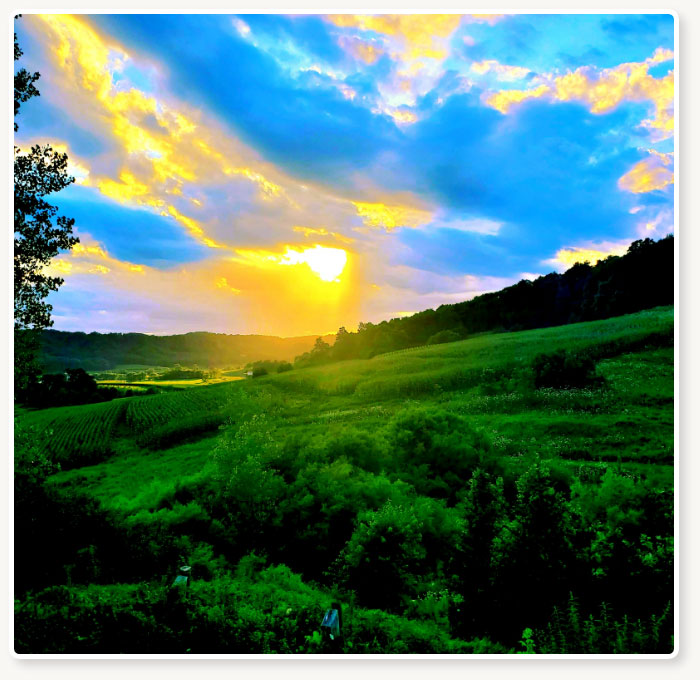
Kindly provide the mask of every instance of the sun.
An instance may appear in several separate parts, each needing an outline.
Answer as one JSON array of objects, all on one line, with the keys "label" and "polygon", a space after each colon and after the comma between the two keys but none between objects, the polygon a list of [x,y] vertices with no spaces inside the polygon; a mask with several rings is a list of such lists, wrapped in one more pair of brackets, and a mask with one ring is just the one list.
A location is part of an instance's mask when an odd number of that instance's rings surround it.
[{"label": "sun", "polygon": [[314,247],[300,251],[288,248],[279,264],[291,265],[298,264],[306,264],[321,280],[329,282],[338,282],[347,262],[347,254],[345,250],[336,248],[331,248],[315,245]]}]

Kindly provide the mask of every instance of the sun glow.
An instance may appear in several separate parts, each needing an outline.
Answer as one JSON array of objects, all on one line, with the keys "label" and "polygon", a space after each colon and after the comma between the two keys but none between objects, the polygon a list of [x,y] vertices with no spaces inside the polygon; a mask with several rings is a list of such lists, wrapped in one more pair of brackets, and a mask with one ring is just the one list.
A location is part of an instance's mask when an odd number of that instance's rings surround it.
[{"label": "sun glow", "polygon": [[347,253],[344,249],[330,248],[317,245],[313,248],[307,249],[300,251],[290,248],[289,247],[280,260],[278,264],[285,265],[289,265],[306,264],[321,280],[331,282],[338,282],[339,278],[345,267],[347,260]]},{"label": "sun glow", "polygon": [[340,282],[339,278],[346,266],[348,257],[347,252],[343,249],[325,247],[317,244],[312,248],[304,248],[298,249],[292,246],[284,246],[284,252],[272,252],[265,250],[236,250],[236,254],[246,262],[259,266],[268,267],[272,265],[305,265],[323,281],[332,282]]}]

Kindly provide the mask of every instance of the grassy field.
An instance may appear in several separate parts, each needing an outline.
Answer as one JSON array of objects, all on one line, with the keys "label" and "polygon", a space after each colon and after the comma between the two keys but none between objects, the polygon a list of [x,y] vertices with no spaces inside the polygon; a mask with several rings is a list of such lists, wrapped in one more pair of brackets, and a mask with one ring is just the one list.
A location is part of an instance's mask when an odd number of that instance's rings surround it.
[{"label": "grassy field", "polygon": [[132,382],[125,380],[98,380],[97,383],[102,386],[133,387],[145,389],[152,386],[159,387],[185,388],[198,387],[236,381],[246,379],[242,376],[223,376],[219,378],[203,379],[181,380],[152,380],[136,382]]},{"label": "grassy field", "polygon": [[[663,309],[609,320],[547,329],[481,336],[477,339],[402,351],[364,361],[351,361],[193,391],[165,394],[82,407],[66,407],[25,414],[24,421],[37,429],[48,428],[59,435],[54,449],[68,455],[61,447],[78,422],[85,433],[97,430],[113,445],[122,438],[135,443],[147,433],[173,427],[183,435],[214,414],[221,424],[241,413],[276,412],[283,434],[325,432],[352,426],[369,431],[382,426],[394,413],[414,404],[434,404],[464,416],[495,439],[515,465],[536,455],[565,469],[598,468],[622,464],[632,475],[651,476],[668,486],[673,480],[673,346],[645,350],[646,338],[673,332],[673,309]],[[518,391],[518,386],[532,358],[544,348],[593,349],[613,356],[599,360],[597,372],[605,381],[605,389]],[[56,477],[61,484],[74,477],[119,478],[120,461],[108,461],[101,466]],[[150,471],[154,463],[153,455],[134,447],[127,456],[129,470],[138,471],[141,459]],[[214,444],[208,439],[190,446],[201,453],[200,465]],[[175,445],[155,466],[178,462],[179,450]],[[109,427],[115,412],[123,414],[126,428]],[[181,476],[166,471],[163,478]],[[131,482],[122,489],[133,489]]]},{"label": "grassy field", "polygon": [[[468,475],[437,459],[405,472],[395,464],[409,436],[411,451],[464,452],[465,441],[482,468],[505,479],[505,505],[516,507],[525,480],[542,466],[577,525],[593,546],[582,550],[602,574],[611,558],[599,547],[604,531],[610,546],[653,543],[658,554],[668,554],[645,505],[673,492],[673,433],[673,308],[661,308],[623,317],[540,330],[484,335],[471,339],[256,378],[92,405],[18,413],[17,423],[32,432],[63,468],[48,479],[49,486],[63,499],[87,495],[126,532],[136,532],[160,556],[170,531],[177,537],[168,555],[183,555],[211,580],[241,573],[236,560],[256,554],[269,564],[285,564],[328,596],[352,581],[360,605],[433,627],[451,640],[456,634],[447,603],[456,578],[445,575],[455,558],[448,548],[469,505]],[[435,532],[445,534],[431,550],[445,556],[409,587],[402,605],[387,602],[357,575],[350,548],[386,514],[406,507],[421,508],[422,542]],[[533,358],[559,349],[594,359],[596,379],[578,389],[532,388]],[[513,648],[518,640],[507,625],[501,638],[483,624],[498,652]],[[613,597],[606,585],[596,582],[588,587],[592,603],[609,602]],[[542,613],[515,624],[519,635],[527,623]],[[627,519],[610,519],[614,507]],[[329,577],[337,561],[342,576]],[[132,581],[149,581],[143,573]],[[432,438],[418,445],[427,431]]]}]

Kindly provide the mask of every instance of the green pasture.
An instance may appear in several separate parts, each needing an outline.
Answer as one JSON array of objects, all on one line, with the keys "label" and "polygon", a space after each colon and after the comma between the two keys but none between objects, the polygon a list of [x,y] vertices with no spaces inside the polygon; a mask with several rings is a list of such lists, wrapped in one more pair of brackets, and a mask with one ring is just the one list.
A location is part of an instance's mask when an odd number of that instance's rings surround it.
[{"label": "green pasture", "polygon": [[[549,462],[568,475],[621,466],[631,474],[668,487],[672,484],[673,454],[673,386],[672,309],[661,309],[603,321],[515,333],[486,335],[446,345],[418,348],[362,361],[352,361],[249,380],[87,406],[57,408],[21,414],[20,420],[48,438],[50,448],[68,471],[56,475],[57,485],[79,484],[90,489],[108,506],[133,513],[157,509],[156,498],[163,498],[192,477],[203,474],[220,425],[239,422],[256,413],[269,415],[274,437],[312,436],[350,429],[377,433],[395,413],[413,405],[434,405],[464,417],[490,437],[509,465],[517,468],[536,458]],[[571,390],[523,390],[529,363],[538,352],[560,348],[591,351],[605,356],[598,361],[597,374],[605,380],[600,387]],[[88,453],[105,461],[85,468],[80,463]]]}]

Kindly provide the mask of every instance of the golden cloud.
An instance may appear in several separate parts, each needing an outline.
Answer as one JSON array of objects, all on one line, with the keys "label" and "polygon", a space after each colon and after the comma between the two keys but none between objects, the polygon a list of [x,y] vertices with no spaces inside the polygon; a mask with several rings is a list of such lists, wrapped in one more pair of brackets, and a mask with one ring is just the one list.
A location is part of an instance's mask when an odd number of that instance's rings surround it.
[{"label": "golden cloud", "polygon": [[438,14],[418,15],[331,15],[326,18],[339,27],[356,28],[398,38],[405,45],[401,56],[405,59],[428,58],[433,59],[444,59],[447,55],[446,49],[438,44],[440,40],[448,38],[459,26],[461,19],[461,15]]},{"label": "golden cloud", "polygon": [[154,207],[176,219],[195,238],[213,249],[222,245],[206,235],[204,226],[175,207],[171,196],[183,196],[183,187],[189,184],[239,177],[258,185],[261,197],[268,200],[283,195],[281,186],[267,178],[263,172],[244,163],[236,163],[245,150],[212,126],[199,126],[191,115],[135,88],[125,89],[113,80],[113,73],[120,70],[130,57],[123,48],[106,39],[84,19],[65,15],[39,15],[38,19],[42,24],[51,42],[55,63],[63,72],[64,80],[81,98],[85,111],[107,125],[123,154],[124,164],[116,179],[112,177],[91,178],[90,182],[106,195],[117,201]]},{"label": "golden cloud", "polygon": [[617,243],[605,242],[600,244],[587,246],[578,246],[568,247],[560,249],[552,259],[545,261],[545,263],[556,267],[563,270],[568,268],[577,263],[587,263],[594,264],[600,260],[612,255],[621,256],[625,254],[629,246],[629,242],[621,243]]},{"label": "golden cloud", "polygon": [[54,276],[85,274],[96,274],[105,275],[111,272],[121,272],[127,274],[143,274],[147,268],[143,265],[125,262],[111,256],[103,246],[92,239],[89,235],[80,234],[81,241],[73,246],[71,250],[54,258],[46,268],[47,274]]},{"label": "golden cloud", "polygon": [[383,203],[372,203],[351,201],[366,226],[376,228],[382,228],[388,231],[400,227],[408,227],[415,228],[427,224],[432,218],[432,213],[425,210],[407,206],[395,205],[387,205]]},{"label": "golden cloud", "polygon": [[299,226],[293,227],[293,231],[304,234],[305,237],[314,236],[330,236],[344,243],[351,244],[356,240],[336,232],[329,231],[324,228],[314,228]]},{"label": "golden cloud", "polygon": [[541,85],[536,88],[528,90],[505,90],[489,95],[486,100],[487,104],[496,109],[502,113],[507,114],[514,105],[528,99],[539,98],[551,92],[551,88],[546,85]]},{"label": "golden cloud", "polygon": [[638,162],[624,175],[617,181],[620,189],[633,193],[644,193],[661,189],[674,182],[674,173],[666,167],[671,161],[671,154],[662,154],[650,149],[651,157]]},{"label": "golden cloud", "polygon": [[356,37],[340,36],[338,43],[343,49],[357,59],[362,61],[367,64],[374,64],[385,52],[384,48],[374,41],[364,40]]},{"label": "golden cloud", "polygon": [[527,76],[531,72],[528,68],[517,66],[512,66],[500,63],[496,60],[484,60],[480,62],[473,62],[469,69],[480,75],[492,72],[496,74],[498,79],[504,81],[512,81],[519,80]]},{"label": "golden cloud", "polygon": [[655,141],[669,137],[673,133],[674,123],[673,107],[674,97],[674,71],[661,78],[655,78],[648,73],[649,67],[673,57],[672,51],[658,48],[652,57],[642,62],[625,63],[597,72],[593,67],[581,67],[562,76],[543,75],[536,78],[541,84],[534,88],[526,90],[505,90],[487,95],[485,102],[503,113],[508,113],[513,106],[527,99],[547,97],[559,101],[579,101],[585,103],[593,114],[606,113],[624,101],[651,102],[654,106],[654,116],[640,123],[652,132]]},{"label": "golden cloud", "polygon": [[226,290],[236,295],[240,294],[242,292],[240,289],[230,286],[226,277],[219,277],[215,282],[215,288]]}]

